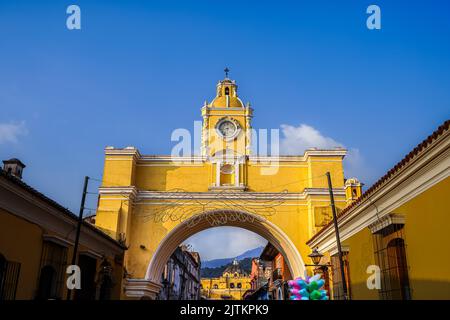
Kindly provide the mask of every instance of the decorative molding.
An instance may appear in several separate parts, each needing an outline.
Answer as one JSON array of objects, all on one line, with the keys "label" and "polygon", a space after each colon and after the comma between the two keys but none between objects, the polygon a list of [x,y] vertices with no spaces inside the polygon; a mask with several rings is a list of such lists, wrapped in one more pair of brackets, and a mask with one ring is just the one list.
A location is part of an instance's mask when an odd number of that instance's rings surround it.
[{"label": "decorative molding", "polygon": [[405,217],[404,215],[392,214],[394,213],[386,215],[375,222],[369,225],[368,227],[372,233],[375,233],[391,225],[395,224],[399,224],[404,225],[405,223]]},{"label": "decorative molding", "polygon": [[[312,157],[339,157],[343,158],[347,153],[347,149],[341,149],[321,150],[309,149],[305,151],[304,155],[294,155],[290,156],[286,155],[270,156],[262,156],[254,155],[256,156],[249,155],[249,161],[255,163],[268,162],[266,163],[281,162],[304,162],[308,161]],[[342,161],[340,160],[325,160],[315,159],[311,162],[319,162],[324,161],[322,162]]]},{"label": "decorative molding", "polygon": [[[336,246],[329,250],[330,257],[331,256],[333,256],[337,254],[338,252],[337,246]],[[341,251],[344,253],[346,253],[350,252],[350,247],[347,245],[342,245],[341,247]]]},{"label": "decorative molding", "polygon": [[56,235],[44,234],[43,236],[43,240],[46,241],[52,242],[56,244],[60,245],[64,247],[69,247],[74,245],[74,242],[68,240],[63,238]]},{"label": "decorative molding", "polygon": [[120,194],[128,197],[132,200],[135,199],[138,193],[136,187],[132,186],[125,186],[121,187],[99,187],[99,194],[102,195],[115,195]]},{"label": "decorative molding", "polygon": [[[306,188],[303,192],[299,193],[265,192],[240,192],[234,193],[231,191],[226,193],[226,199],[249,200],[270,200],[276,198],[278,199],[291,200],[305,199],[311,196],[328,196],[329,192],[327,188]],[[187,195],[188,197],[194,199],[219,199],[217,192],[181,192],[159,191],[138,191],[136,201],[145,200],[163,199],[180,200],[186,200]],[[336,197],[345,197],[345,190],[342,188],[336,188],[332,190]],[[244,186],[229,186],[228,188],[232,190],[236,188],[244,188]],[[227,189],[225,185],[220,187],[214,187],[214,189],[220,190]],[[107,188],[101,188],[101,194],[107,194],[106,190]],[[115,194],[112,192],[108,194]]]},{"label": "decorative molding", "polygon": [[83,255],[88,256],[92,258],[100,260],[104,257],[100,254],[94,251],[90,250],[81,250],[79,253],[79,255]]},{"label": "decorative molding", "polygon": [[146,297],[154,300],[159,293],[162,285],[153,281],[145,279],[126,279],[124,288],[126,297],[135,298],[141,298]]},{"label": "decorative molding", "polygon": [[[311,157],[344,157],[347,153],[346,149],[325,150],[317,150],[309,149],[305,151],[304,155],[289,156],[285,155],[273,156],[267,156],[249,155],[248,157],[250,164],[261,163],[265,162],[269,164],[279,162],[305,162]],[[140,166],[148,165],[149,162],[162,162],[162,165],[167,166],[169,162],[175,165],[184,165],[195,164],[199,165],[212,160],[205,155],[179,156],[163,155],[139,155],[137,161],[137,165]],[[123,155],[122,149],[113,149],[114,152],[110,152],[106,155]],[[312,162],[319,161],[329,162],[336,161],[342,161],[340,160],[322,160],[316,159]],[[128,159],[126,157],[122,160]]]},{"label": "decorative molding", "polygon": [[105,155],[106,156],[132,156],[134,160],[138,160],[141,156],[138,149],[134,147],[117,148],[111,147],[113,146],[109,146],[104,149]]},{"label": "decorative molding", "polygon": [[205,162],[208,158],[205,156],[194,155],[188,156],[182,156],[160,155],[144,155],[139,158],[138,165],[141,165],[147,162],[169,162],[178,163],[176,162],[183,163],[191,162],[195,163],[195,162],[199,163]]}]

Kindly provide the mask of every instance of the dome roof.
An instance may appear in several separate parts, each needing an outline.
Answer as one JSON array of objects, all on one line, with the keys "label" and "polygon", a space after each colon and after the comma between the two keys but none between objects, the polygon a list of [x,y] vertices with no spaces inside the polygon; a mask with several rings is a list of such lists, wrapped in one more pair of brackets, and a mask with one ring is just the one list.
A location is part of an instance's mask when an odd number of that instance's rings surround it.
[{"label": "dome roof", "polygon": [[231,80],[226,76],[223,80],[219,81],[217,85],[216,96],[213,100],[207,107],[214,108],[244,108],[244,104],[238,96],[237,93],[237,86],[235,80]]}]

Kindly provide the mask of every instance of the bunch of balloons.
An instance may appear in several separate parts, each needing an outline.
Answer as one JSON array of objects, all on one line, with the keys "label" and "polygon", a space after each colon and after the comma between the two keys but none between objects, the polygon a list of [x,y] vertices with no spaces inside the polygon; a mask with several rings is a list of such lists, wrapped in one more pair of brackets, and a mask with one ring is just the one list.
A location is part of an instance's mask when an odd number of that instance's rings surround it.
[{"label": "bunch of balloons", "polygon": [[327,290],[321,289],[325,283],[320,274],[317,274],[312,277],[308,277],[308,276],[304,279],[299,277],[294,280],[288,281],[289,288],[290,294],[290,300],[328,300]]}]

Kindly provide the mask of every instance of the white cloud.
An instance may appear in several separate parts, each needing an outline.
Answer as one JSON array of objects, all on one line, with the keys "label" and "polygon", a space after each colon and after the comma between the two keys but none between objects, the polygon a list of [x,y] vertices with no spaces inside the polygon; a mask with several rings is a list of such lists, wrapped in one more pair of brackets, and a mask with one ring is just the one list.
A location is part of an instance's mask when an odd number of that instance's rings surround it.
[{"label": "white cloud", "polygon": [[202,260],[208,260],[220,258],[228,258],[237,256],[250,249],[266,245],[267,241],[257,234],[242,228],[225,226],[207,229],[194,235],[187,239],[184,243],[191,244],[194,250],[199,252]]},{"label": "white cloud", "polygon": [[327,149],[339,147],[343,147],[343,144],[340,143],[329,137],[324,136],[316,129],[311,126],[305,124],[301,124],[297,127],[289,125],[281,124],[281,129],[283,137],[281,138],[280,145],[280,153],[284,154],[295,155],[303,154],[306,149],[314,147],[321,149]]},{"label": "white cloud", "polygon": [[12,123],[0,123],[0,144],[7,143],[16,143],[18,142],[18,138],[19,136],[26,135],[28,132],[24,121],[17,123],[10,122]]},{"label": "white cloud", "polygon": [[371,169],[369,169],[359,149],[352,147],[348,148],[343,144],[330,137],[325,136],[318,130],[313,127],[306,124],[301,124],[297,127],[291,125],[283,124],[281,126],[282,136],[280,140],[280,154],[287,155],[302,155],[306,149],[314,147],[320,149],[333,149],[338,147],[347,149],[348,151],[346,156],[344,159],[344,170],[346,178],[355,177],[363,181],[373,178],[372,177]]}]

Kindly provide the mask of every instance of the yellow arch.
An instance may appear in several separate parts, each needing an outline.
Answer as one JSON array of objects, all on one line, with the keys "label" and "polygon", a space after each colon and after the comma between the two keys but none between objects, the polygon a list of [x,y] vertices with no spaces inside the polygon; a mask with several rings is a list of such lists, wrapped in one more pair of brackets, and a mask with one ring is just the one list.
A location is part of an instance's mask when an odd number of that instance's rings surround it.
[{"label": "yellow arch", "polygon": [[[268,220],[247,212],[228,210],[214,210],[204,214],[219,218],[227,214],[237,213],[248,217],[242,221],[238,221],[235,219],[229,219],[223,224],[219,226],[231,226],[243,228],[258,234],[270,242],[286,259],[290,272],[293,277],[303,276],[305,272],[305,266],[302,258],[299,252],[293,243],[285,233],[277,226]],[[179,224],[168,233],[159,245],[150,262],[147,270],[145,279],[154,283],[160,283],[164,267],[171,255],[182,242],[191,236],[199,232],[212,227],[209,221],[204,217],[198,220],[198,216],[194,216]]]}]

